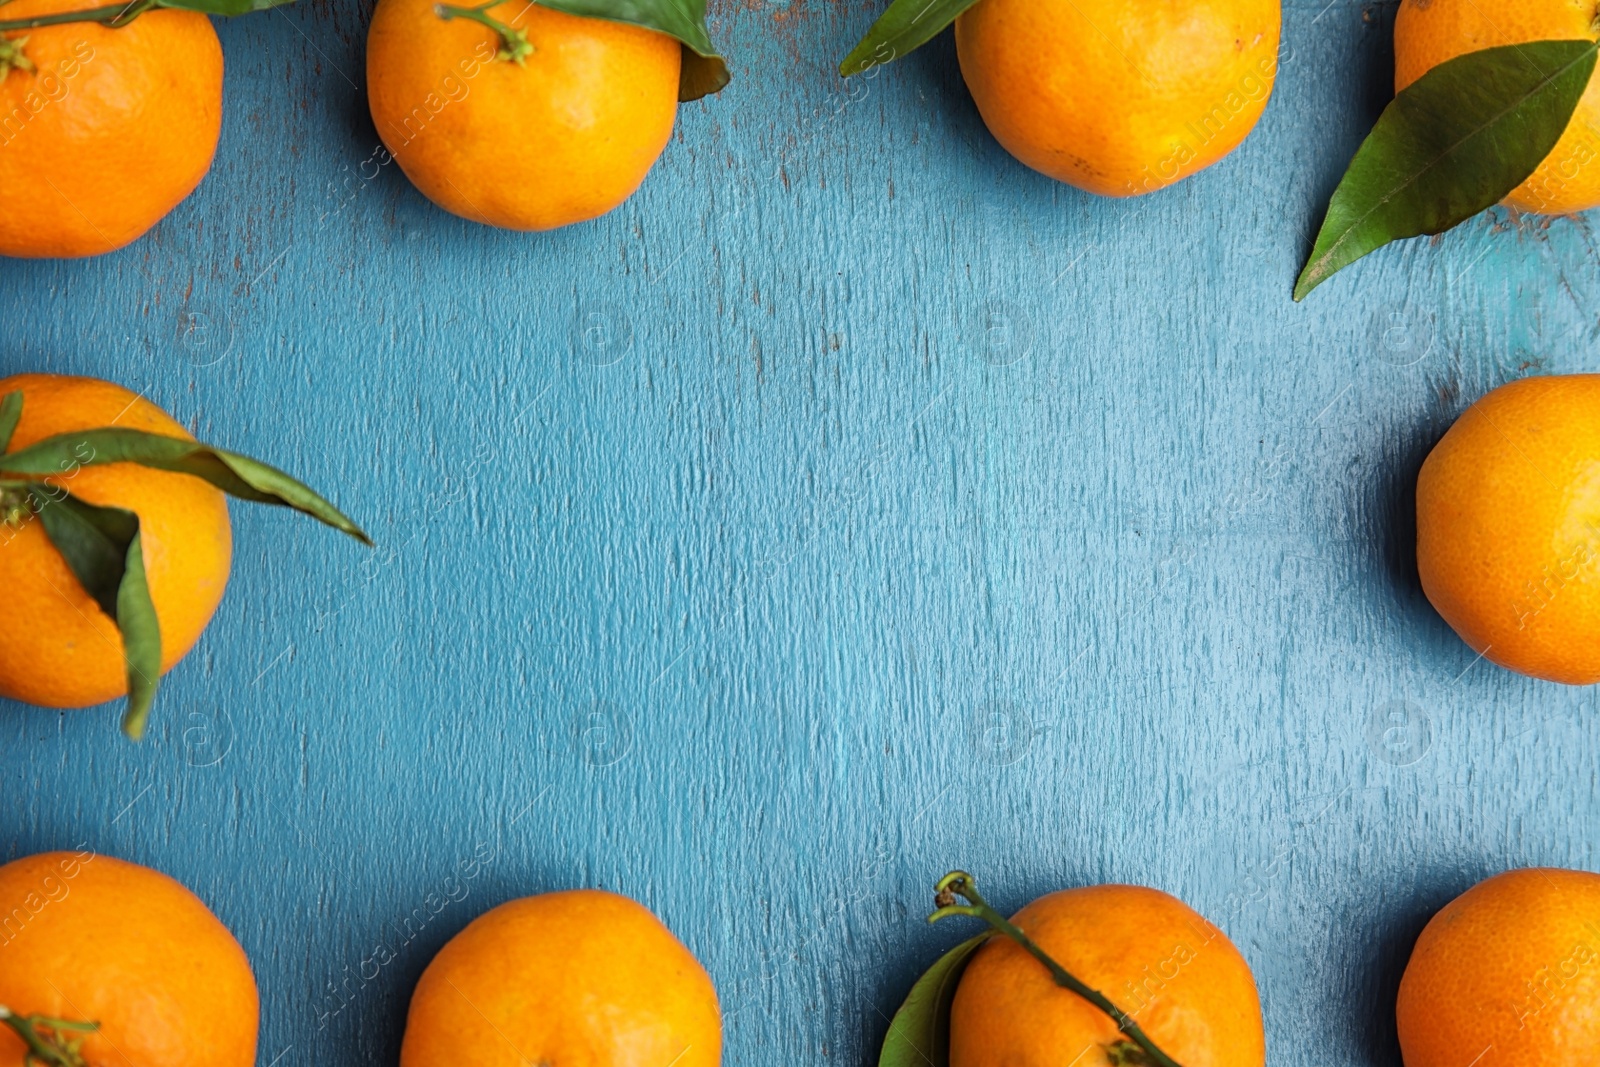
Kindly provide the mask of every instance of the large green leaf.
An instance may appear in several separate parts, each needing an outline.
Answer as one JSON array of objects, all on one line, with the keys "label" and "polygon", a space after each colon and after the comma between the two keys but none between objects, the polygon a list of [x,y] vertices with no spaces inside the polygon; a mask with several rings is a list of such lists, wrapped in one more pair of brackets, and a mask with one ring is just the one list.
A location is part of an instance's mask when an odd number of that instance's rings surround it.
[{"label": "large green leaf", "polygon": [[0,453],[8,447],[23,410],[23,394],[18,390],[0,397]]},{"label": "large green leaf", "polygon": [[637,25],[664,33],[680,41],[683,46],[683,63],[680,77],[679,100],[688,102],[719,91],[731,80],[725,60],[715,50],[706,27],[706,0],[537,0],[544,6],[570,14]]},{"label": "large green leaf", "polygon": [[82,466],[127,462],[202,478],[225,492],[245,500],[292,507],[371,545],[366,534],[323,497],[283,472],[255,460],[198,443],[127,428],[106,428],[58,434],[11,454],[0,455],[0,474],[37,478],[61,475]]},{"label": "large green leaf", "polygon": [[1587,40],[1557,40],[1498,47],[1463,55],[1436,66],[1394,98],[1354,157],[1334,195],[1310,257],[1294,288],[1296,302],[1343,267],[1396,239],[1441,233],[1500,201],[1533,173],[1563,135],[1596,66],[1597,45]]},{"label": "large green leaf", "polygon": [[847,77],[903,57],[933,38],[977,0],[892,0],[890,5],[840,64],[839,71],[841,76]]},{"label": "large green leaf", "polygon": [[950,1007],[961,976],[973,953],[992,935],[984,933],[958,945],[947,952],[919,978],[891,1022],[880,1053],[879,1067],[948,1067]]},{"label": "large green leaf", "polygon": [[33,486],[28,490],[45,532],[85,590],[115,622],[122,636],[129,694],[122,726],[126,734],[136,740],[142,736],[160,679],[161,647],[159,624],[146,582],[138,517],[132,511],[89,504],[54,486]]}]

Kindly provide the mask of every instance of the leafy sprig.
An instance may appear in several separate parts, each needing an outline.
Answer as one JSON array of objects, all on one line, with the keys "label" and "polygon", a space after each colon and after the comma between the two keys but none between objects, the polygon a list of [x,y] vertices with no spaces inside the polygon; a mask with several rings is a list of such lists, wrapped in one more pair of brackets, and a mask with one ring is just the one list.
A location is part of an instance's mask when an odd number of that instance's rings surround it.
[{"label": "leafy sprig", "polygon": [[1491,48],[1459,56],[1438,65],[1396,95],[1354,157],[1332,197],[1315,245],[1293,291],[1297,302],[1342,268],[1395,240],[1442,233],[1499,202],[1535,173],[1565,133],[1595,69],[1598,45],[1591,40],[1551,40]]}]

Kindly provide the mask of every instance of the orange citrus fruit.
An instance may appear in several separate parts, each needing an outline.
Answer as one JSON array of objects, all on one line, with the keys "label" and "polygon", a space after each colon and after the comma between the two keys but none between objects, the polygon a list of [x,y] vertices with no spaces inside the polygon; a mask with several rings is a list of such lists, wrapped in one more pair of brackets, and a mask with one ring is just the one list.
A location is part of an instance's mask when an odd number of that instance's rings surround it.
[{"label": "orange citrus fruit", "polygon": [[1255,125],[1267,103],[1277,70],[1282,11],[1277,0],[980,0],[955,20],[955,38],[962,73],[985,123],[1003,147],[1023,163],[1051,177],[1101,195],[1128,196],[1155,191],[1211,165],[1233,150]]},{"label": "orange citrus fruit", "polygon": [[1468,408],[1436,445],[1423,464],[1417,482],[1417,559],[1422,588],[1438,612],[1475,651],[1503,666],[1528,675],[1569,684],[1600,682],[1600,374],[1530,377],[1496,388]]},{"label": "orange citrus fruit", "polygon": [[401,1052],[401,1067],[454,1067],[468,1060],[478,1067],[525,1067],[529,1064],[604,1067],[717,1067],[721,1054],[721,1020],[716,993],[709,976],[695,958],[651,912],[631,900],[605,891],[580,890],[545,894],[511,901],[483,914],[443,947],[422,974],[411,1001]]},{"label": "orange citrus fruit", "polygon": [[468,219],[516,230],[544,230],[591,219],[613,209],[636,190],[669,141],[676,114],[681,57],[680,42],[662,33],[616,22],[574,16],[532,3],[507,2],[488,9],[488,16],[525,33],[534,50],[519,63],[496,57],[502,43],[496,31],[466,18],[441,19],[435,0],[378,0],[369,32],[367,70],[371,112],[381,139],[416,187],[439,206]]},{"label": "orange citrus fruit", "polygon": [[[36,1014],[101,1025],[85,1038],[81,1054],[92,1067],[253,1067],[258,1029],[258,992],[246,955],[231,933],[191,891],[161,872],[106,856],[81,851],[37,854],[0,866],[0,1003],[19,1015]],[[24,1044],[10,1029],[0,1027],[0,1067],[22,1067]]]},{"label": "orange citrus fruit", "polygon": [[[0,585],[9,617],[27,624],[0,626],[0,696],[51,707],[84,707],[124,696],[128,690],[121,637],[115,623],[82,586],[46,535],[37,516],[28,512],[13,528],[0,523]],[[163,673],[194,645],[222,599],[231,563],[231,531],[224,494],[201,479],[125,463],[78,467],[51,481],[90,504],[124,508],[138,514],[147,581],[160,626]],[[0,397],[20,390],[25,404],[8,453],[64,432],[115,426],[192,440],[183,427],[154,405],[119,386],[93,379],[30,374],[0,380]]]},{"label": "orange citrus fruit", "polygon": [[[1518,0],[1514,3],[1483,4],[1476,0],[1402,0],[1395,17],[1394,40],[1397,92],[1404,89],[1436,65],[1465,53],[1496,47],[1548,39],[1593,40],[1600,36],[1595,4],[1589,0]],[[1593,76],[1563,136],[1532,176],[1504,198],[1503,203],[1523,211],[1550,214],[1580,212],[1600,205],[1600,79]]]},{"label": "orange citrus fruit", "polygon": [[[1154,889],[1122,885],[1103,885],[1051,893],[1022,908],[1011,920],[1071,974],[1130,1015],[1160,1049],[1184,1067],[1259,1067],[1265,1063],[1265,1040],[1259,999],[1250,968],[1222,931],[1176,898]],[[1102,1067],[1119,1062],[1127,1040],[1107,1013],[1054,982],[1047,969],[1010,938],[996,935],[975,953],[957,988],[950,1015],[950,1065],[954,1067]]]},{"label": "orange citrus fruit", "polygon": [[1396,1008],[1398,1035],[1405,1067],[1560,1067],[1593,1062],[1600,1056],[1600,874],[1556,869],[1524,869],[1503,873],[1474,886],[1433,916],[1419,937],[1401,981]]},{"label": "orange citrus fruit", "polygon": [[[223,57],[217,36],[205,14],[175,10],[153,10],[117,30],[83,22],[5,33],[32,69],[14,68],[0,79],[0,183],[6,209],[0,213],[0,255],[23,257],[70,257],[94,255],[117,249],[140,237],[196,188],[210,167],[221,129]],[[94,7],[83,0],[10,0],[0,13],[6,21]]]}]

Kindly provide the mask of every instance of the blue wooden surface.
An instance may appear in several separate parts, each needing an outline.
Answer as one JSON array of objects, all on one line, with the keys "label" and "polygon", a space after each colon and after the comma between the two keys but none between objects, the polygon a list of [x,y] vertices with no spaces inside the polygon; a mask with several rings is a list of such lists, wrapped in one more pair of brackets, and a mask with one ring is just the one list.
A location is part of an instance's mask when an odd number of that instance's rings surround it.
[{"label": "blue wooden surface", "polygon": [[1389,93],[1393,4],[1296,0],[1286,10],[1283,66],[1271,108],[1240,152],[1188,182],[1139,201],[1098,200],[1025,171],[991,141],[962,87],[948,36],[882,74],[844,87],[830,69],[875,13],[868,3],[723,4],[712,19],[737,75],[722,98],[684,107],[674,141],[638,196],[602,221],[540,236],[492,232],[434,210],[393,166],[378,168],[362,87],[366,4],[304,2],[220,26],[229,69],[218,163],[198,194],[131,249],[89,262],[0,262],[0,370],[95,374],[139,388],[207,439],[272,460],[328,491],[381,542],[372,553],[290,514],[237,505],[233,586],[201,645],[169,679],[143,746],[120,740],[115,713],[3,708],[8,856],[81,844],[172,872],[212,905],[249,950],[263,991],[262,1064],[392,1063],[412,985],[434,950],[475,915],[512,895],[584,884],[621,890],[652,906],[709,966],[724,999],[730,1064],[866,1063],[915,973],[967,931],[921,925],[936,877],[966,865],[1006,908],[1060,886],[1124,879],[1172,890],[1223,925],[1256,969],[1276,1065],[1396,1064],[1392,999],[1412,939],[1433,909],[1480,877],[1516,864],[1600,865],[1593,693],[1526,680],[1474,660],[1421,596],[1410,551],[1412,482],[1424,453],[1466,402],[1524,373],[1592,369],[1599,279],[1589,222],[1484,216],[1442,239],[1386,249],[1295,307],[1287,294],[1333,184]]}]

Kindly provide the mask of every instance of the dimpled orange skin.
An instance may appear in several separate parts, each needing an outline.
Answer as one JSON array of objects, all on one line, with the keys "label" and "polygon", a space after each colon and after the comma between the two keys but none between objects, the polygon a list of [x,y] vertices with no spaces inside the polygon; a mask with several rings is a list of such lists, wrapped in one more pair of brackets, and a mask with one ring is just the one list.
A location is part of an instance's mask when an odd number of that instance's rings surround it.
[{"label": "dimpled orange skin", "polygon": [[[1102,885],[1052,893],[1028,904],[1012,920],[1069,972],[1131,1015],[1159,1047],[1184,1067],[1261,1067],[1265,1062],[1265,1040],[1258,994],[1248,964],[1222,932],[1178,899],[1154,889],[1121,885]],[[1103,1067],[1111,1062],[1104,1047],[1125,1040],[1110,1017],[1079,996],[1056,985],[1044,967],[1009,938],[994,937],[974,955],[957,988],[950,1023],[950,1067]]]},{"label": "dimpled orange skin", "polygon": [[[1397,11],[1394,32],[1397,92],[1404,89],[1437,64],[1471,51],[1547,39],[1595,39],[1597,10],[1595,0],[1523,0],[1486,4],[1479,0],[1403,0]],[[1593,76],[1563,137],[1532,176],[1502,200],[1504,204],[1530,213],[1559,214],[1583,211],[1600,205],[1600,79]]]},{"label": "dimpled orange skin", "polygon": [[[89,706],[127,695],[121,638],[115,624],[82,587],[32,516],[15,532],[0,525],[0,598],[9,617],[27,624],[0,626],[0,695],[33,704],[64,708]],[[193,647],[223,597],[231,562],[231,531],[224,494],[198,478],[123,463],[83,467],[56,482],[87,503],[131,509],[140,517],[145,572],[160,625],[163,673]],[[49,436],[74,430],[116,426],[192,440],[184,428],[155,406],[117,385],[93,379],[32,374],[0,380],[0,397],[19,389],[24,394],[24,410],[8,451],[13,452]]]},{"label": "dimpled orange skin", "polygon": [[[217,36],[205,14],[158,9],[142,15],[120,30],[80,22],[7,34],[10,39],[28,38],[23,50],[35,71],[13,70],[0,84],[0,190],[4,190],[5,210],[0,213],[0,255],[19,257],[82,257],[115,250],[139,238],[197,187],[211,165],[221,127],[223,56]],[[92,7],[81,0],[13,0],[4,7],[7,20]]]},{"label": "dimpled orange skin", "polygon": [[435,0],[378,0],[369,34],[367,72],[371,112],[380,137],[416,187],[434,203],[467,219],[515,230],[545,230],[591,219],[612,210],[636,190],[669,141],[675,118],[682,47],[674,38],[636,26],[578,17],[518,0],[489,9],[490,16],[524,31],[535,50],[522,64],[494,59],[500,40],[490,29],[465,19],[443,20],[435,14]]},{"label": "dimpled orange skin", "polygon": [[1433,916],[1418,939],[1400,985],[1396,1010],[1398,1035],[1405,1067],[1568,1067],[1600,1059],[1600,874],[1556,869],[1525,869],[1503,873],[1474,886]]},{"label": "dimpled orange skin", "polygon": [[1579,686],[1600,681],[1600,375],[1528,377],[1494,389],[1466,410],[1433,449],[1422,466],[1417,482],[1417,561],[1422,587],[1434,607],[1472,649],[1504,667],[1535,677]]},{"label": "dimpled orange skin", "polygon": [[481,915],[441,949],[423,973],[412,998],[400,1056],[401,1067],[525,1067],[529,1064],[581,1067],[717,1067],[721,1054],[721,1019],[715,988],[700,963],[649,910],[624,897],[598,890],[576,890],[516,899]]},{"label": "dimpled orange skin", "polygon": [[955,20],[955,38],[962,72],[983,119],[1000,144],[1024,164],[1051,177],[1101,195],[1130,196],[1158,190],[1222,159],[1248,135],[1266,106],[1277,68],[1282,13],[1278,0],[981,0]]},{"label": "dimpled orange skin", "polygon": [[[94,853],[55,852],[30,856],[0,867],[0,1002],[17,1012],[100,1023],[100,1032],[87,1035],[81,1052],[91,1067],[254,1067],[259,1011],[258,990],[246,955],[231,933],[195,895],[175,880],[148,868]],[[24,1045],[9,1028],[0,1028],[0,1067],[22,1067]]]}]

